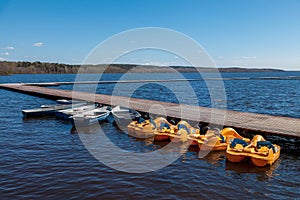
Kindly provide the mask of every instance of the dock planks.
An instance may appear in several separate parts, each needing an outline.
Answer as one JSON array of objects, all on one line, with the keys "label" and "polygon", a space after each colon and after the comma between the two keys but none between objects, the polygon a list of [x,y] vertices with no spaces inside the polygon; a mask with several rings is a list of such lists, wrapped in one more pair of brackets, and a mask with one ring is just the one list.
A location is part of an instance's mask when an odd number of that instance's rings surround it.
[{"label": "dock planks", "polygon": [[65,90],[42,87],[33,85],[19,84],[0,84],[0,88],[36,96],[54,99],[65,98],[70,99],[74,98],[75,99],[99,103],[114,106],[118,105],[128,107],[143,112],[149,112],[158,115],[165,115],[176,118],[181,118],[187,120],[199,122],[218,124],[248,131],[258,132],[271,135],[287,136],[300,138],[300,119],[296,118],[282,117],[268,115],[243,112],[239,112],[227,110],[223,110],[204,107],[179,104],[149,100],[118,96],[114,96],[99,94],[95,94],[84,92]]}]

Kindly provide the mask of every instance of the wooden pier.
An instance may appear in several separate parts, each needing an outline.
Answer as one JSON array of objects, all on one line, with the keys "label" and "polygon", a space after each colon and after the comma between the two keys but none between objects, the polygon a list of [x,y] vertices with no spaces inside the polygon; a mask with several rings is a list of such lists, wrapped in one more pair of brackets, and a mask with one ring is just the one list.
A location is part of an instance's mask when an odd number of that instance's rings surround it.
[{"label": "wooden pier", "polygon": [[143,112],[149,112],[158,115],[166,115],[170,117],[179,118],[191,121],[218,124],[223,125],[227,127],[231,127],[249,132],[261,133],[267,135],[284,136],[296,138],[300,138],[300,119],[296,118],[281,117],[268,115],[233,111],[208,108],[204,107],[162,102],[158,101],[141,99],[119,96],[114,96],[75,91],[56,89],[44,87],[39,86],[27,84],[0,84],[0,88],[36,96],[54,99],[75,99],[115,106],[115,105],[119,105],[127,107]]}]

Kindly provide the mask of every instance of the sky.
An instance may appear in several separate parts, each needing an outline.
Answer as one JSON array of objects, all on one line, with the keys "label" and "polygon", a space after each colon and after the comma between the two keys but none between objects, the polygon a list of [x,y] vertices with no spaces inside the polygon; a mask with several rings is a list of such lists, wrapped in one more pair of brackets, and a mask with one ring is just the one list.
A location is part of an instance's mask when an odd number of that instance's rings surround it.
[{"label": "sky", "polygon": [[[17,61],[35,61],[80,64],[97,45],[114,35],[127,30],[146,27],[160,27],[174,30],[184,34],[191,38],[201,45],[211,57],[217,66],[223,67],[232,66],[237,66],[253,68],[275,68],[291,70],[300,70],[300,0],[85,0],[6,0],[0,0],[0,60]],[[145,51],[144,55],[136,54],[123,58],[121,62],[145,64],[159,64],[163,65],[174,64],[170,56],[158,56],[160,52],[152,53]]]}]

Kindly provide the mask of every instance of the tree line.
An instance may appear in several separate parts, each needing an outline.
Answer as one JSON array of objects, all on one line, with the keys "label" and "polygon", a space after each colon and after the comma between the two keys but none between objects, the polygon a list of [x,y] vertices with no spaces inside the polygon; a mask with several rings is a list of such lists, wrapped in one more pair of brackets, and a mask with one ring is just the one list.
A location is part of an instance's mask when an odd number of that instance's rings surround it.
[{"label": "tree line", "polygon": [[[165,66],[161,67],[161,66],[142,65],[128,64],[114,64],[84,65],[77,65],[58,63],[54,63],[42,62],[38,61],[34,62],[20,61],[21,62],[4,61],[0,61],[0,75],[21,74],[63,74],[88,73],[125,73],[129,72],[136,73],[148,73],[155,72],[159,73],[172,72],[175,70],[178,72],[196,72],[200,70],[202,72],[213,72],[215,69],[207,67],[195,68],[196,67],[174,66],[169,67]],[[219,68],[219,72],[244,72],[253,71],[257,72],[264,71],[281,71],[283,70],[265,69],[254,69],[240,68],[234,67],[236,68]]]}]

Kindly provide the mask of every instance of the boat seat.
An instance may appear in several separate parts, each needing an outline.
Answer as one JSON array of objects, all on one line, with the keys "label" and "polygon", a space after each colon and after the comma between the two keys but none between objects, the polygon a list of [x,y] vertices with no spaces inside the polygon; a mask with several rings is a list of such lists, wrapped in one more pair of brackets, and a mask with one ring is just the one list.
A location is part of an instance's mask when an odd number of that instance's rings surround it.
[{"label": "boat seat", "polygon": [[154,122],[152,118],[150,118],[150,122],[154,127],[155,130],[157,127],[156,122],[155,124],[155,120]]},{"label": "boat seat", "polygon": [[141,117],[138,119],[138,124],[142,124],[141,123],[145,122],[145,119]]},{"label": "boat seat", "polygon": [[178,130],[182,129],[186,130],[188,134],[190,134],[190,130],[188,128],[185,124],[178,124],[177,128],[178,126]]},{"label": "boat seat", "polygon": [[220,142],[222,143],[226,143],[226,137],[221,134],[220,133],[219,138]]},{"label": "boat seat", "polygon": [[169,125],[166,123],[162,122],[159,128],[161,130],[165,129],[163,128],[170,129],[171,129]]},{"label": "boat seat", "polygon": [[230,145],[231,148],[235,148],[236,145],[239,144],[243,146],[244,147],[245,147],[249,144],[247,142],[243,140],[238,138],[234,138]]},{"label": "boat seat", "polygon": [[258,141],[257,144],[257,148],[260,149],[263,147],[267,147],[268,149],[272,148],[273,152],[276,153],[276,151],[274,145],[269,141]]}]

